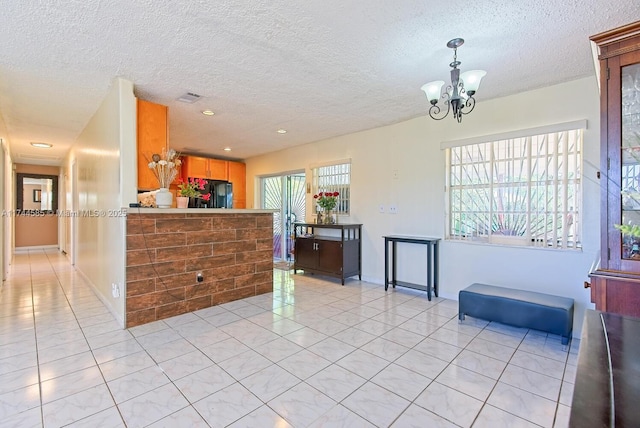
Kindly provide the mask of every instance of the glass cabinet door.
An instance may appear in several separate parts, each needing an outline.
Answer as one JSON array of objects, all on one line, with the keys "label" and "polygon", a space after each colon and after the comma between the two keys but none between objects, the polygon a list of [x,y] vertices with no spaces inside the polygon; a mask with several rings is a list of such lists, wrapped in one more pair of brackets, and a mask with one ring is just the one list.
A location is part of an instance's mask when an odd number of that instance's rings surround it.
[{"label": "glass cabinet door", "polygon": [[[640,63],[621,67],[621,143],[621,175],[621,184],[622,224],[629,226],[640,225]],[[636,237],[623,233],[621,259],[640,260],[640,237]]]}]

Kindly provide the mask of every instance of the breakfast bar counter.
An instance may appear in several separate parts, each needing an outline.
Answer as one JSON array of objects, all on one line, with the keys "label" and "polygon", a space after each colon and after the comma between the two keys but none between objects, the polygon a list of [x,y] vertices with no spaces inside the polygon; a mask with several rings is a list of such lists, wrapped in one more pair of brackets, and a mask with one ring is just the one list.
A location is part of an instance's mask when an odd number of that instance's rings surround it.
[{"label": "breakfast bar counter", "polygon": [[123,208],[126,215],[126,327],[131,327],[243,298],[271,292],[273,287],[273,210],[241,209],[179,209],[137,208]]}]

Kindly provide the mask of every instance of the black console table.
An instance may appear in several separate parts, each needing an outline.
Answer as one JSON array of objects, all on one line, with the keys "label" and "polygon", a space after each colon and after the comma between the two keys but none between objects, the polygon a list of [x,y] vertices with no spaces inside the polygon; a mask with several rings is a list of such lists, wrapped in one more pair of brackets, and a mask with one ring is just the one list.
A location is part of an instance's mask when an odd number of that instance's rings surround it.
[{"label": "black console table", "polygon": [[[417,236],[390,235],[384,236],[385,242],[385,291],[387,290],[390,283],[395,289],[396,285],[427,291],[428,300],[430,301],[432,290],[437,298],[438,296],[438,283],[439,275],[438,268],[439,244],[440,238],[421,237]],[[398,242],[416,244],[427,245],[427,286],[400,281],[396,280],[396,247]],[[390,241],[392,245],[391,265],[392,272],[391,281],[389,281],[389,245]]]}]

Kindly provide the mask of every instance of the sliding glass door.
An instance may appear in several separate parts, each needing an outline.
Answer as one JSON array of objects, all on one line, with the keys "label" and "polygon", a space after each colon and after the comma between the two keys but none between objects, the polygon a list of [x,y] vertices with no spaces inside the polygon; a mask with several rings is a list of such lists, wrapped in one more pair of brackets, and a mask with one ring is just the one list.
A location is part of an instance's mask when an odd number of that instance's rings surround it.
[{"label": "sliding glass door", "polygon": [[304,221],[305,209],[305,173],[296,173],[285,175],[267,177],[261,178],[261,192],[262,208],[279,210],[273,215],[273,255],[275,261],[291,261],[293,245],[293,223],[297,221]]}]

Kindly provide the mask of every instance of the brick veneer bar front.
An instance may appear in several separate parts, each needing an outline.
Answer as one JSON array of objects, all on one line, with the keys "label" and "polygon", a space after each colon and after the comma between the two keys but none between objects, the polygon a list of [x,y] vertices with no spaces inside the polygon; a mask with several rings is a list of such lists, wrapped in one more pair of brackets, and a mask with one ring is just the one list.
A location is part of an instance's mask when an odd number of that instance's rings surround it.
[{"label": "brick veneer bar front", "polygon": [[[142,209],[138,212],[128,211],[126,225],[126,324],[127,328],[239,299],[266,293],[273,291],[273,221],[271,212],[246,212],[250,210],[226,210],[222,212],[203,209],[179,210]],[[197,282],[197,272],[202,272],[204,281]]]}]

